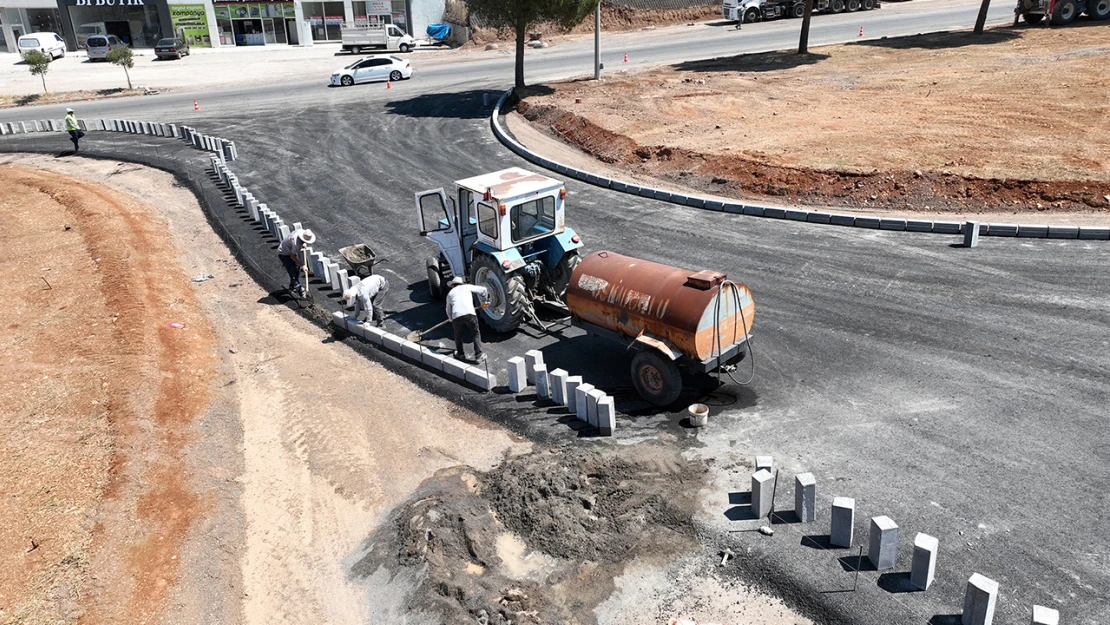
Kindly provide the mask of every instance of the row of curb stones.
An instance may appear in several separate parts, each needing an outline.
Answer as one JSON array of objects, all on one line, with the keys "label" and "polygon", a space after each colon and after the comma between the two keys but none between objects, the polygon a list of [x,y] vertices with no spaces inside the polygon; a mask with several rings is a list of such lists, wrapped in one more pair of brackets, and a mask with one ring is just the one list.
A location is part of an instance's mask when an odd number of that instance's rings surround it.
[{"label": "row of curb stones", "polygon": [[537,399],[553,401],[557,406],[563,406],[575,414],[576,418],[596,428],[601,436],[612,436],[616,426],[616,415],[614,398],[591,384],[584,383],[581,376],[570,376],[566,370],[559,368],[549,372],[543,359],[543,353],[538,350],[529,350],[524,357],[511,357],[507,362],[508,385],[511,392],[520,393],[530,385],[535,385]]},{"label": "row of curb stones", "polygon": [[[720,201],[653,188],[613,179],[569,166],[544,157],[528,149],[509,135],[500,122],[501,110],[512,89],[502,95],[494,107],[491,117],[492,131],[499,141],[522,158],[553,171],[599,187],[642,197],[705,210],[757,217],[868,229],[951,235],[963,235],[970,225],[959,222],[861,216]],[[1063,226],[978,223],[980,236],[1063,239],[1110,240],[1110,227]]]},{"label": "row of curb stones", "polygon": [[[193,127],[171,124],[119,119],[77,119],[80,130],[88,132],[101,131],[183,139],[198,149],[214,153],[222,162],[233,161],[238,158],[237,149],[233,141],[197,132]],[[64,130],[64,123],[59,120],[48,119],[25,122],[0,122],[0,136],[26,134],[37,132],[58,132]]]},{"label": "row of curb stones", "polygon": [[[962,617],[963,625],[991,625],[999,592],[999,583],[978,573],[973,573],[967,582]],[[883,515],[870,518],[866,557],[878,572],[895,569],[899,529],[898,525],[888,516]],[[756,519],[768,518],[776,512],[773,508],[778,472],[773,472],[773,456],[756,456],[755,471],[751,477],[751,510]],[[920,532],[915,537],[909,580],[910,586],[921,591],[928,590],[934,580],[939,542],[936,537]],[[848,497],[834,497],[831,508],[829,542],[834,547],[852,548],[854,542],[855,516],[855,499]],[[794,512],[800,523],[816,522],[816,479],[812,473],[795,474]],[[1058,611],[1034,604],[1032,625],[1058,625]]]}]

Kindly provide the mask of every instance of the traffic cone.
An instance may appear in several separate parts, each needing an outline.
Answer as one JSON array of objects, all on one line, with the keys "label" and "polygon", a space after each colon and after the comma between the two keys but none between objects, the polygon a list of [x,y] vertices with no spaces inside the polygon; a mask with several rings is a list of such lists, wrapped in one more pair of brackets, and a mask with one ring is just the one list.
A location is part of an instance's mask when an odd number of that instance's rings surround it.
[{"label": "traffic cone", "polygon": [[198,102],[195,98],[194,100],[194,111],[199,111],[200,109]]},{"label": "traffic cone", "polygon": [[863,37],[864,35],[864,27],[862,26],[861,25],[859,33],[859,37]]},{"label": "traffic cone", "polygon": [[628,55],[626,51],[624,54],[624,63],[628,63]]},{"label": "traffic cone", "polygon": [[390,90],[391,88],[391,83],[388,79],[387,81],[387,90]]}]

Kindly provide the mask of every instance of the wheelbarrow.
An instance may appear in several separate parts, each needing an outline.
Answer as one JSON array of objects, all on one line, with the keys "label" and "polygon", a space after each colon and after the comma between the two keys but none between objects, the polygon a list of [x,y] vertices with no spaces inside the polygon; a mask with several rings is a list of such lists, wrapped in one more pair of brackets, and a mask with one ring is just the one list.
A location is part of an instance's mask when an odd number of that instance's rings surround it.
[{"label": "wheelbarrow", "polygon": [[373,274],[373,267],[376,262],[384,262],[385,259],[378,259],[371,248],[364,244],[356,244],[339,249],[339,252],[348,263],[357,276],[364,278]]}]

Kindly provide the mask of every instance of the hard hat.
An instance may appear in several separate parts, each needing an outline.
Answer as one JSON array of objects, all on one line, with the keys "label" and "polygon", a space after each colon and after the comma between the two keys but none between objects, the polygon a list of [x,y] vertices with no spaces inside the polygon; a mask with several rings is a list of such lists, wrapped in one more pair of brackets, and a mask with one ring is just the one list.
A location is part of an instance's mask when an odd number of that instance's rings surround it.
[{"label": "hard hat", "polygon": [[72,108],[66,108],[66,112],[69,113],[73,113],[74,111],[74,109]]},{"label": "hard hat", "polygon": [[316,238],[315,234],[309,229],[305,229],[300,233],[300,238],[303,242],[307,244],[311,244],[315,242]]},{"label": "hard hat", "polygon": [[456,276],[449,282],[449,286],[457,286],[465,284],[464,278],[460,276]]}]

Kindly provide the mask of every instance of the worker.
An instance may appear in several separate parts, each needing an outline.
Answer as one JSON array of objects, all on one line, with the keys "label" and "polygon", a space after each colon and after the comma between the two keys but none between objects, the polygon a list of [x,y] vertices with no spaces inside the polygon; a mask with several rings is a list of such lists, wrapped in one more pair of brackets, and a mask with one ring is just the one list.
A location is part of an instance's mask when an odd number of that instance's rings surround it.
[{"label": "worker", "polygon": [[379,275],[371,275],[343,293],[346,307],[354,306],[353,317],[357,320],[360,313],[364,310],[372,311],[370,318],[377,327],[382,327],[384,320],[383,302],[385,294],[389,288],[389,283],[385,278]]},{"label": "worker", "polygon": [[280,261],[288,273],[290,280],[289,290],[302,297],[305,297],[305,289],[300,282],[300,277],[303,271],[303,254],[304,246],[313,244],[316,238],[313,232],[307,229],[297,229],[289,234],[279,245],[278,252]]},{"label": "worker", "polygon": [[79,140],[83,137],[85,133],[81,131],[73,108],[67,108],[64,120],[64,126],[69,135],[74,147],[74,152],[79,151]]},{"label": "worker", "polygon": [[456,347],[455,358],[459,360],[466,360],[463,342],[463,330],[468,329],[472,337],[475,353],[474,362],[483,362],[487,357],[483,352],[480,334],[474,302],[474,295],[480,296],[484,300],[490,295],[485,287],[465,284],[465,280],[460,276],[456,276],[449,283],[450,289],[446,301],[446,313],[452,323]]}]

